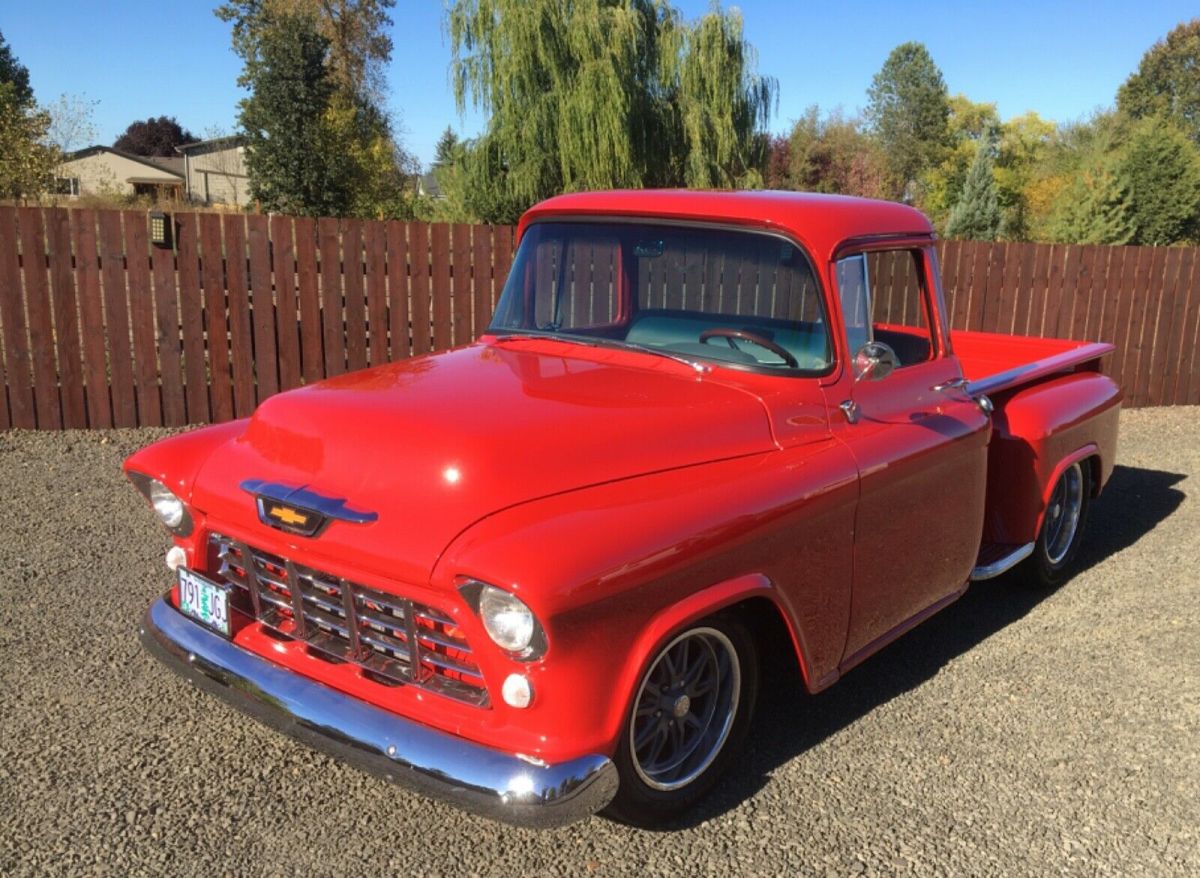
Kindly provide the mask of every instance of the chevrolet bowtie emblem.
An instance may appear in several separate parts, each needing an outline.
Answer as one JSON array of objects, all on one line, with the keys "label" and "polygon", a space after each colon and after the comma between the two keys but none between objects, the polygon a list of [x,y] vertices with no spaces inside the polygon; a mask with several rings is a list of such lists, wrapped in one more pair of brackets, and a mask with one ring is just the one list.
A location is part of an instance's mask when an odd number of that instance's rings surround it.
[{"label": "chevrolet bowtie emblem", "polygon": [[347,507],[345,499],[330,497],[319,494],[305,486],[292,486],[268,482],[256,479],[247,479],[240,484],[241,489],[254,496],[260,521],[264,524],[285,532],[305,537],[317,537],[332,520],[352,524],[370,524],[378,519],[377,513],[356,510]]},{"label": "chevrolet bowtie emblem", "polygon": [[308,515],[296,511],[284,506],[278,506],[272,505],[268,510],[267,514],[271,517],[286,525],[293,526],[303,526],[308,520]]}]

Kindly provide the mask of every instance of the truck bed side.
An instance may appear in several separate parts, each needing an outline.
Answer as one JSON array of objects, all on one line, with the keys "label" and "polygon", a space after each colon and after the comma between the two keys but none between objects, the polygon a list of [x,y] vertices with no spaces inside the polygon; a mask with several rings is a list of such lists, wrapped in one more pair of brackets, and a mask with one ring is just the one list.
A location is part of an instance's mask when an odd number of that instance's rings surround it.
[{"label": "truck bed side", "polygon": [[1115,350],[1112,344],[1036,338],[977,332],[953,332],[952,343],[974,396],[986,394],[994,404],[993,435],[989,449],[987,497],[981,563],[1008,555],[1036,539],[1053,486],[1064,469],[1077,460],[1086,462],[1092,493],[1097,495],[1111,474],[1115,453],[1121,391],[1101,370],[1101,358]]}]

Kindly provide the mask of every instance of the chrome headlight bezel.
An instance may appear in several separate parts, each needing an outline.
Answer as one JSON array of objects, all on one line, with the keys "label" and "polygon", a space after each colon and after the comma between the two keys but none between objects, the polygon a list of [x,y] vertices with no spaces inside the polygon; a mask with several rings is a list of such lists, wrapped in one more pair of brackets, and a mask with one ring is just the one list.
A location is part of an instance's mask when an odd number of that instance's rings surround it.
[{"label": "chrome headlight bezel", "polygon": [[486,632],[493,643],[510,657],[520,661],[533,661],[543,657],[548,646],[544,629],[536,615],[521,598],[509,591],[475,579],[465,579],[459,586],[460,592],[471,608],[480,619]]},{"label": "chrome headlight bezel", "polygon": [[160,480],[140,472],[130,471],[128,475],[130,480],[150,505],[160,522],[173,534],[180,537],[187,537],[193,532],[194,524],[190,509],[185,502]]}]

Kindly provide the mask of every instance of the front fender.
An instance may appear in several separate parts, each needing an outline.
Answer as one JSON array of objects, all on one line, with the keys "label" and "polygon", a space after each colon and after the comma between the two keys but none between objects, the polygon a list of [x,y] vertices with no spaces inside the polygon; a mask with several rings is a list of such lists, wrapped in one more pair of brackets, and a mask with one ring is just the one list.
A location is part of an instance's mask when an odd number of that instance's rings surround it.
[{"label": "front fender", "polygon": [[535,501],[494,514],[469,528],[445,550],[433,574],[433,586],[452,589],[460,577],[472,577],[513,591],[531,607],[546,628],[549,647],[543,659],[526,664],[498,654],[477,619],[464,620],[471,641],[491,648],[496,673],[525,672],[534,684],[535,704],[509,720],[538,738],[542,759],[564,758],[575,752],[614,752],[628,701],[643,667],[666,637],[687,623],[749,597],[766,597],[779,609],[792,633],[802,670],[811,688],[836,671],[848,625],[851,546],[857,480],[853,462],[841,444],[831,441],[624,480]]}]

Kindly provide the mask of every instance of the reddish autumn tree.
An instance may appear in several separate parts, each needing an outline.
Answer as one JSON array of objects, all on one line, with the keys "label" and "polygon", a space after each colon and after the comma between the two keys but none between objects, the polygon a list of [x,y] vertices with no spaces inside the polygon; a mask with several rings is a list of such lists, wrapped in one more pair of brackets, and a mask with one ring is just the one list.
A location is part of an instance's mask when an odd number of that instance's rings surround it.
[{"label": "reddish autumn tree", "polygon": [[113,145],[114,149],[141,156],[174,156],[176,147],[199,141],[190,131],[181,127],[174,117],[159,116],[132,122]]}]

